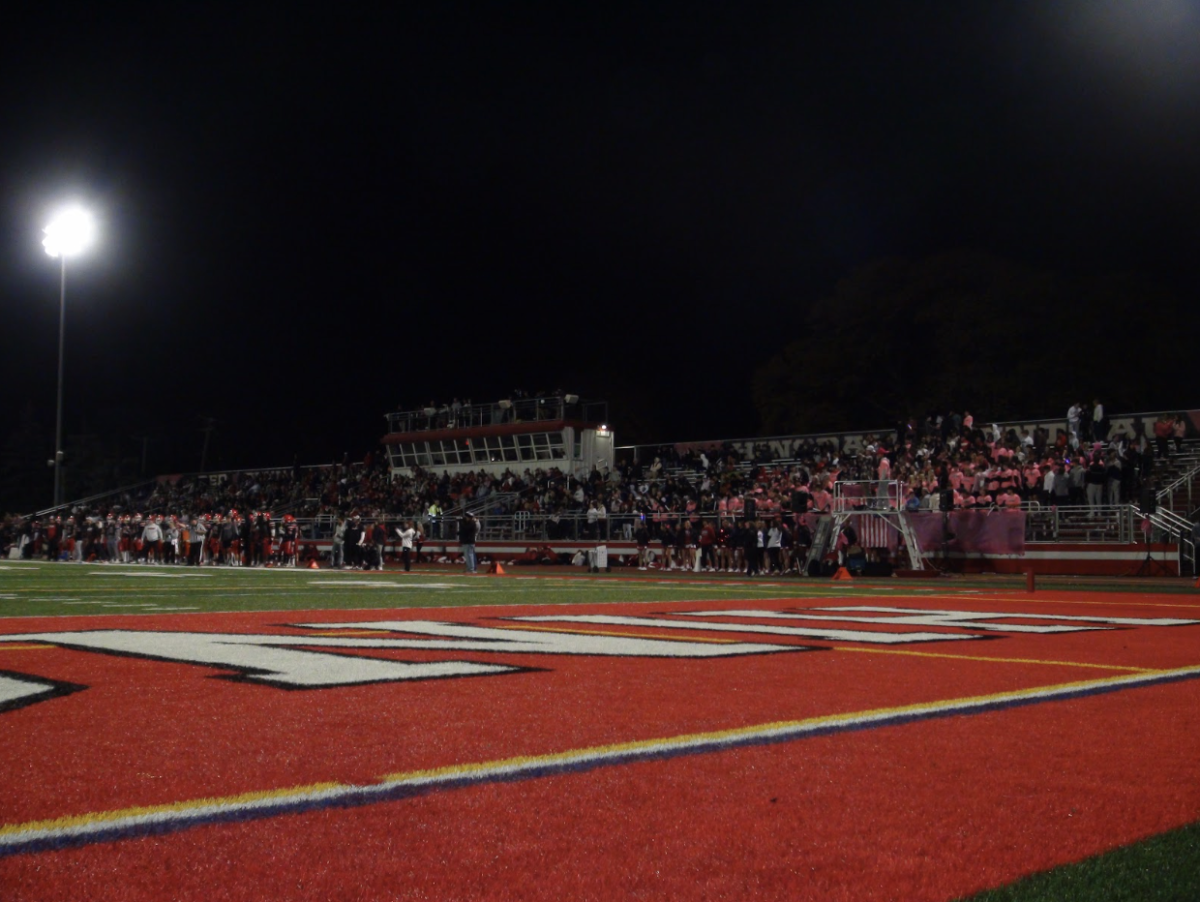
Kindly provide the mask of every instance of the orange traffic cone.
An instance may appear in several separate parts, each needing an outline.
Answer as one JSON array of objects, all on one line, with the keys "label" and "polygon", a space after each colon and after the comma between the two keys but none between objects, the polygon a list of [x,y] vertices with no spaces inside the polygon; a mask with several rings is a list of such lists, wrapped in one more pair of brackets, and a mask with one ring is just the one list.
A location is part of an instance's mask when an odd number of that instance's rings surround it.
[{"label": "orange traffic cone", "polygon": [[494,560],[489,570],[489,574],[496,575],[507,575],[501,564],[497,561]]},{"label": "orange traffic cone", "polygon": [[309,565],[309,569],[318,570],[319,566],[316,560],[311,560]]},{"label": "orange traffic cone", "polygon": [[832,578],[834,580],[851,580],[853,578],[845,566],[838,568]]}]

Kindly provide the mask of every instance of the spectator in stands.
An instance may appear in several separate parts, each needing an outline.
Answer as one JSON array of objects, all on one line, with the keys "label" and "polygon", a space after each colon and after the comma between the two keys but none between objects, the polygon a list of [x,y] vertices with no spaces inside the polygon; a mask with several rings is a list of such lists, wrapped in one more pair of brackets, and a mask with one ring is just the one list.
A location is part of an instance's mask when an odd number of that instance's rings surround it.
[{"label": "spectator in stands", "polygon": [[1169,455],[1169,441],[1173,433],[1173,418],[1168,414],[1161,414],[1154,424],[1154,430],[1158,459],[1165,460]]},{"label": "spectator in stands", "polygon": [[1106,472],[1106,494],[1105,503],[1112,506],[1120,505],[1121,499],[1123,469],[1120,457],[1115,451],[1110,451],[1107,456],[1105,468]]},{"label": "spectator in stands", "polygon": [[1102,442],[1106,441],[1108,428],[1108,424],[1105,415],[1104,408],[1100,400],[1097,397],[1093,402],[1091,413],[1091,438],[1095,441]]},{"label": "spectator in stands", "polygon": [[1065,507],[1070,503],[1071,484],[1063,463],[1056,463],[1053,469],[1053,481],[1051,501],[1054,505],[1060,508]]},{"label": "spectator in stands", "polygon": [[[599,517],[598,502],[595,500],[591,500],[588,506],[586,517],[587,521],[587,534],[588,538],[594,541],[599,538]],[[579,490],[582,491],[582,485]]]},{"label": "spectator in stands", "polygon": [[1104,464],[1097,455],[1090,462],[1085,473],[1086,496],[1089,509],[1093,514],[1103,503],[1103,494],[1104,486],[1107,476]]},{"label": "spectator in stands", "polygon": [[1020,495],[1011,487],[1003,490],[996,498],[996,503],[1000,508],[1010,510],[1019,510],[1021,503]]},{"label": "spectator in stands", "polygon": [[1085,493],[1087,468],[1082,458],[1076,458],[1068,464],[1067,472],[1070,486],[1069,503],[1075,505],[1081,505],[1085,503]]},{"label": "spectator in stands", "polygon": [[1081,438],[1080,431],[1083,409],[1081,402],[1074,402],[1069,408],[1067,414],[1067,423],[1070,446],[1072,450],[1079,448]]}]

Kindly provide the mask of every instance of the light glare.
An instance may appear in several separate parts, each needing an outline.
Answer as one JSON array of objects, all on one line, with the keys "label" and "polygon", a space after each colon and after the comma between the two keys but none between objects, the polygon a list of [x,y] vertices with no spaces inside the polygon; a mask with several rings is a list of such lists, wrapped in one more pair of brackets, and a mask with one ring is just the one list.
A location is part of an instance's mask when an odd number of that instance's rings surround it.
[{"label": "light glare", "polygon": [[95,225],[92,216],[80,207],[72,207],[59,214],[44,230],[43,247],[51,257],[73,256],[85,250],[93,241],[95,234]]}]

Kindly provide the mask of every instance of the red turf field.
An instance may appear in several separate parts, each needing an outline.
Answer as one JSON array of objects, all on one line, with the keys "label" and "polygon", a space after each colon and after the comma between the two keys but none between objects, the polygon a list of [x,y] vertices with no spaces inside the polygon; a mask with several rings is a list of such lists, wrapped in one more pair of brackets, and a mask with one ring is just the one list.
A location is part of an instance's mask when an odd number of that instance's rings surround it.
[{"label": "red turf field", "polygon": [[[164,899],[951,899],[1200,819],[1200,624],[1118,624],[1046,617],[1200,620],[1200,607],[1181,596],[1043,593],[858,600],[742,602],[386,612],[191,615],[2,621],[0,641],[0,673],[55,681],[62,692],[0,712],[0,896],[3,900]],[[79,649],[93,629],[300,636],[384,642],[384,647],[289,650],[310,660],[464,661],[516,669],[502,674],[295,689],[221,667]],[[387,647],[408,634],[356,625],[382,620],[435,621],[540,634],[550,643],[579,634],[609,638],[651,637],[725,650],[756,642],[786,649],[690,658]],[[816,609],[847,606],[1030,614],[1024,618],[928,624],[864,622],[897,614]],[[849,639],[724,630],[719,627],[859,630]],[[981,638],[881,644],[861,635],[917,633]],[[575,615],[652,618],[669,623],[565,621]],[[1014,627],[1091,627],[1079,632],[1029,633]],[[762,612],[724,618],[717,609]],[[293,625],[339,623],[326,631]]]}]

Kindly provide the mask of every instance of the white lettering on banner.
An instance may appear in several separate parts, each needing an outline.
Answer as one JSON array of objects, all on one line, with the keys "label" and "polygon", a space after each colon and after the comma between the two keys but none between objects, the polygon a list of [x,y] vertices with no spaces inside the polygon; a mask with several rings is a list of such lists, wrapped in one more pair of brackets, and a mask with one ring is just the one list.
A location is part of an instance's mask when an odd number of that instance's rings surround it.
[{"label": "white lettering on banner", "polygon": [[[915,642],[966,640],[978,638],[970,635],[924,632],[899,632],[854,630],[818,627],[799,627],[757,624],[718,623],[687,621],[648,617],[629,617],[613,615],[540,615],[510,618],[515,621],[528,622],[556,622],[639,627],[659,627],[724,632],[739,632],[801,637],[832,641],[847,641],[880,644],[897,644]],[[750,612],[742,612],[741,616],[751,616]],[[723,615],[731,612],[712,612]]]}]

